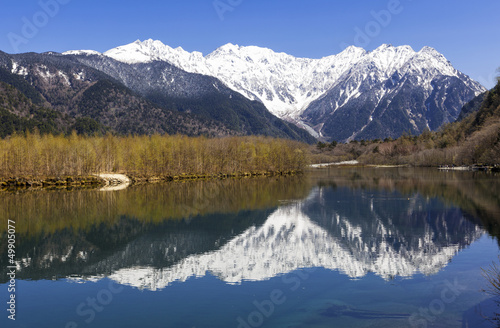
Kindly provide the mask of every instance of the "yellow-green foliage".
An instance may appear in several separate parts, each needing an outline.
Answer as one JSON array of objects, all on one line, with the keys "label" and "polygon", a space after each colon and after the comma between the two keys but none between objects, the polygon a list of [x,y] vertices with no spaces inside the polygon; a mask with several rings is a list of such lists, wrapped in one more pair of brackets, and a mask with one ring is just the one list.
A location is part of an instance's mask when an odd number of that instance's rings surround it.
[{"label": "yellow-green foliage", "polygon": [[110,135],[99,137],[89,137],[79,136],[75,133],[68,137],[61,136],[29,134],[25,136],[13,136],[0,141],[0,177],[30,177],[87,175],[102,172],[120,172],[132,175],[149,176],[174,176],[184,174],[223,174],[262,171],[283,171],[303,169],[307,163],[307,153],[305,144],[289,140],[260,137],[232,137],[211,139],[203,137],[169,136],[165,135],[117,137]]}]

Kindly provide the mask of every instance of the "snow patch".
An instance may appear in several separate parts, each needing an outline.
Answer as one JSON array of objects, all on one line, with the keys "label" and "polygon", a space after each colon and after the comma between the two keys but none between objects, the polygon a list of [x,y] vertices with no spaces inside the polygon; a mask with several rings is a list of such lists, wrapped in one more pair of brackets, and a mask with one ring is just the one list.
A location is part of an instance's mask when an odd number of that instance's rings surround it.
[{"label": "snow patch", "polygon": [[13,61],[12,62],[12,68],[11,73],[19,75],[26,76],[28,75],[28,71],[27,68],[24,67],[19,65],[17,62]]},{"label": "snow patch", "polygon": [[88,56],[93,55],[101,55],[101,53],[93,50],[71,50],[69,51],[63,52],[62,55],[84,55]]}]

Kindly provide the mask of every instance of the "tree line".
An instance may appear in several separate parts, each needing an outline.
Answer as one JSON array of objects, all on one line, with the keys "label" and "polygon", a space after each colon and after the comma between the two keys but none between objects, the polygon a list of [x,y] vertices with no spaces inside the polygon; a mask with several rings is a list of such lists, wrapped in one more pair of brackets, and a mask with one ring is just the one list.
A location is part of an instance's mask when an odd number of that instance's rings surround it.
[{"label": "tree line", "polygon": [[0,178],[17,177],[47,177],[80,176],[106,172],[124,173],[130,176],[149,177],[177,176],[185,174],[198,175],[234,174],[241,173],[298,171],[303,170],[308,163],[307,145],[291,140],[255,136],[214,138],[161,135],[141,136],[115,136],[110,134],[103,136],[82,136],[75,132],[68,136],[25,132],[23,135],[13,135],[0,141]]}]

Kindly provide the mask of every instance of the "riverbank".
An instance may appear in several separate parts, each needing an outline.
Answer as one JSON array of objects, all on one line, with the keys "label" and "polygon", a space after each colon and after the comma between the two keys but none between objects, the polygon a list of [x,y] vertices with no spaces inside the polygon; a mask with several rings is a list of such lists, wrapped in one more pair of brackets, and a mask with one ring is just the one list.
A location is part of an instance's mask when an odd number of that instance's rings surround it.
[{"label": "riverbank", "polygon": [[122,190],[131,185],[166,182],[185,181],[237,179],[246,178],[258,177],[293,176],[302,174],[302,171],[289,170],[287,171],[264,171],[210,174],[188,174],[156,176],[150,176],[134,174],[102,173],[89,176],[42,177],[35,178],[31,177],[19,177],[4,179],[0,179],[0,190],[27,189],[62,189],[85,188],[99,189],[103,191],[111,191]]},{"label": "riverbank", "polygon": [[475,171],[496,172],[500,172],[500,165],[463,165],[459,166],[453,165],[428,166],[424,165],[414,165],[404,164],[396,165],[374,164],[369,164],[361,163],[356,160],[349,161],[344,161],[340,162],[328,163],[313,164],[309,165],[309,169],[321,169],[333,167],[364,167],[387,168],[414,167],[425,168],[433,168],[437,169],[441,171]]},{"label": "riverbank", "polygon": [[322,169],[332,167],[364,167],[387,168],[416,167],[423,168],[434,168],[443,171],[481,171],[500,172],[500,165],[491,166],[481,165],[464,165],[460,166],[450,165],[430,166],[422,165],[415,165],[403,164],[397,165],[375,164],[371,164],[361,163],[356,160],[347,161],[328,163],[324,163],[308,165],[310,169]]},{"label": "riverbank", "polygon": [[325,163],[315,164],[309,165],[309,168],[323,168],[331,166],[350,166],[359,165],[359,162],[356,160],[349,160],[351,161],[346,161],[329,163]]},{"label": "riverbank", "polygon": [[57,188],[80,187],[84,188],[93,187],[97,188],[105,185],[107,183],[103,179],[97,176],[65,176],[63,177],[14,177],[3,179],[0,178],[0,189],[21,188]]}]

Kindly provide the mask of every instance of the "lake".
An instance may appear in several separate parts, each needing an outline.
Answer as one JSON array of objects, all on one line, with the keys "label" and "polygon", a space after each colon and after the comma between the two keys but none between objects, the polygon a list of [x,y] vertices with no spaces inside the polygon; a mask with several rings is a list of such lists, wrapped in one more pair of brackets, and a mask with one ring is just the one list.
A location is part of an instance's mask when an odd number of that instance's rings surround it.
[{"label": "lake", "polygon": [[[236,327],[494,327],[488,319],[500,310],[493,296],[483,291],[491,287],[481,272],[499,261],[500,211],[500,175],[480,172],[441,172],[435,169],[390,168],[332,168],[312,171],[302,176],[179,182],[133,186],[119,191],[81,190],[55,190],[4,192],[0,193],[1,241],[0,295],[2,300],[0,327],[68,328],[73,327]],[[8,319],[9,282],[7,220],[15,221],[16,237],[15,322]]]}]

